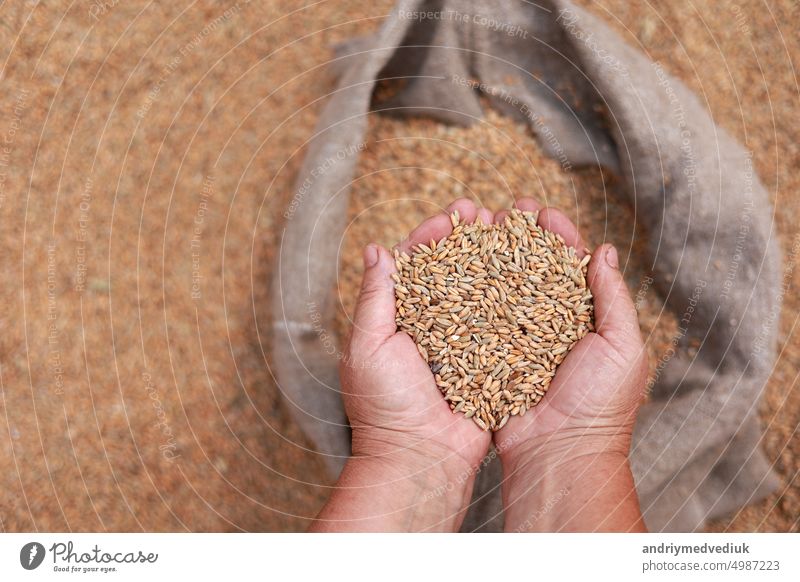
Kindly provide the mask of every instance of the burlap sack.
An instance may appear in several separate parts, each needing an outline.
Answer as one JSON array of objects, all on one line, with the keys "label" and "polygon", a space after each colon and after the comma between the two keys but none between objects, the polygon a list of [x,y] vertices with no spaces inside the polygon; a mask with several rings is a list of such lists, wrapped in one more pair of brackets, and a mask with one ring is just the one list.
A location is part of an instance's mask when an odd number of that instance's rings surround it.
[{"label": "burlap sack", "polygon": [[[298,178],[295,198],[288,211],[274,286],[276,377],[299,423],[336,475],[349,450],[349,436],[337,387],[337,349],[329,335],[338,242],[344,229],[349,185],[362,141],[376,78],[405,76],[409,81],[400,93],[380,107],[394,114],[430,116],[447,123],[470,124],[483,115],[477,94],[482,93],[500,110],[527,122],[548,152],[566,168],[598,163],[618,174],[649,239],[655,285],[682,325],[674,355],[667,353],[637,424],[630,458],[646,521],[651,530],[689,531],[702,527],[705,521],[762,498],[777,487],[777,481],[759,447],[758,400],[773,363],[779,301],[780,256],[771,227],[772,210],[765,191],[753,171],[752,156],[714,123],[694,94],[662,67],[622,42],[603,22],[566,1],[511,2],[400,1],[376,35],[347,42],[336,61],[338,84],[323,113]],[[499,472],[497,468],[479,473],[480,500],[471,509],[464,529],[500,529]],[[693,339],[701,345],[692,358],[686,348]]]}]

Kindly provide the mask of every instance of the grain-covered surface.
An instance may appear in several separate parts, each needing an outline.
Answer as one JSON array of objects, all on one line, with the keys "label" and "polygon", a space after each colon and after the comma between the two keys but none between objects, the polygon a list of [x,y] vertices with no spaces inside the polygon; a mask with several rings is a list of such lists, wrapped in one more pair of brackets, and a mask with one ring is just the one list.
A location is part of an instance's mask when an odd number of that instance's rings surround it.
[{"label": "grain-covered surface", "polygon": [[537,223],[538,213],[513,210],[498,224],[483,224],[480,219],[471,224],[460,223],[458,211],[450,215],[453,229],[450,235],[427,245],[420,243],[408,253],[394,250],[397,271],[394,275],[398,328],[413,338],[421,355],[429,364],[437,386],[454,413],[462,413],[484,431],[502,429],[511,416],[522,415],[542,400],[560,364],[577,341],[594,329],[592,295],[587,284],[587,266],[592,257],[568,246],[560,235],[542,229]]},{"label": "grain-covered surface", "polygon": [[[327,494],[323,468],[286,417],[269,370],[267,280],[294,174],[330,81],[323,66],[332,56],[332,43],[373,30],[391,1],[298,3],[265,2],[132,2],[4,3],[0,8],[0,82],[0,209],[3,283],[0,287],[0,530],[295,530],[305,528]],[[776,206],[775,230],[786,256],[779,358],[764,397],[765,447],[785,485],[768,499],[710,527],[738,531],[797,529],[800,501],[797,485],[800,347],[797,330],[800,236],[795,218],[800,212],[800,97],[795,71],[800,61],[800,6],[793,0],[765,3],[704,0],[690,3],[581,2],[696,91],[717,122],[754,152],[754,163]],[[642,259],[643,234],[632,229],[635,210],[618,206],[608,197],[615,180],[592,169],[565,174],[521,127],[493,114],[484,123],[468,129],[373,118],[351,205],[352,222],[342,243],[339,328],[346,327],[360,273],[358,248],[371,240],[390,246],[424,218],[463,194],[493,209],[508,207],[516,196],[531,196],[566,210],[591,244],[616,243],[647,339],[652,374],[666,355],[677,328],[648,284],[649,266]]]}]

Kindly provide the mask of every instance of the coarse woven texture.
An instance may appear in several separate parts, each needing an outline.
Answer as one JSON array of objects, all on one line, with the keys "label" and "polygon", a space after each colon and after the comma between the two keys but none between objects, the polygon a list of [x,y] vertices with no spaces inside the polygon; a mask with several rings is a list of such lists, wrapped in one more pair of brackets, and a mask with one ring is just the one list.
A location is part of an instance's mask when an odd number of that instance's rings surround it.
[{"label": "coarse woven texture", "polygon": [[582,257],[558,235],[543,229],[537,224],[538,213],[512,210],[502,224],[484,225],[479,219],[473,224],[459,224],[458,212],[451,215],[453,233],[437,242],[418,245],[411,255],[395,250],[397,271],[394,275],[398,328],[410,334],[434,374],[436,384],[455,413],[462,413],[484,430],[500,430],[512,415],[523,415],[543,398],[558,367],[574,344],[593,329],[593,307],[586,279],[590,253]]},{"label": "coarse woven texture", "polygon": [[[685,349],[699,342],[695,356],[674,352],[665,360],[637,422],[630,459],[648,527],[659,530],[690,530],[773,492],[779,485],[759,447],[761,434],[756,414],[757,400],[775,358],[775,312],[782,298],[777,294],[782,259],[770,231],[771,212],[763,186],[752,171],[751,154],[718,128],[694,94],[659,65],[624,43],[604,22],[567,1],[545,1],[535,5],[504,1],[487,7],[478,2],[431,2],[400,0],[377,34],[353,40],[341,48],[336,65],[340,84],[327,105],[298,179],[299,189],[312,175],[317,181],[303,193],[313,217],[289,225],[295,242],[302,243],[304,257],[288,248],[281,263],[300,273],[329,263],[333,250],[322,244],[342,235],[346,224],[340,208],[355,169],[355,156],[346,156],[330,170],[324,163],[336,151],[350,151],[364,140],[364,118],[378,77],[406,79],[388,99],[374,102],[376,109],[394,115],[425,115],[451,124],[470,125],[481,120],[480,92],[500,111],[528,123],[547,151],[566,170],[583,165],[599,165],[618,175],[625,186],[620,190],[637,210],[636,219],[648,232],[655,287],[683,323],[675,344]],[[309,300],[322,302],[334,279],[316,278],[308,296],[299,297],[285,291],[274,295],[287,317],[276,329],[275,342],[297,345],[304,332],[302,305]],[[313,422],[298,416],[305,431],[326,431],[318,446],[345,448],[346,434],[334,424],[342,405]],[[302,366],[281,363],[276,373],[291,384],[294,398],[309,401],[317,380],[297,373]],[[464,525],[483,524],[500,527],[489,511],[476,505]],[[474,14],[476,18],[417,18],[413,15],[437,10],[444,14]],[[525,35],[499,34],[480,22],[501,23]],[[336,210],[323,222],[316,210],[327,206],[333,192]],[[739,223],[739,232],[718,226]],[[542,42],[527,42],[530,34]],[[745,243],[738,239],[746,227]]]}]

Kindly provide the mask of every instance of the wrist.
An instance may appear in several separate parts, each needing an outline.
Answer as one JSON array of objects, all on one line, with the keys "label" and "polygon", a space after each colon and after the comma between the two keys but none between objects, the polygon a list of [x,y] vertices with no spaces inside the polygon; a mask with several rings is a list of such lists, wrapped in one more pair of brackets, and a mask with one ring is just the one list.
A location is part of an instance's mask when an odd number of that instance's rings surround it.
[{"label": "wrist", "polygon": [[556,470],[565,469],[577,462],[584,461],[599,455],[626,458],[629,452],[632,433],[629,427],[596,427],[588,429],[564,429],[531,437],[507,439],[508,445],[499,451],[504,467],[514,473],[547,470]]},{"label": "wrist", "polygon": [[503,491],[507,530],[515,531],[638,531],[642,529],[641,515],[628,460],[630,432],[615,430],[597,430],[590,433],[565,430],[521,441],[500,454],[506,479]]},{"label": "wrist", "polygon": [[451,477],[460,477],[459,481],[466,482],[475,473],[474,467],[480,460],[467,459],[457,450],[439,442],[433,438],[414,436],[401,431],[375,427],[353,427],[352,432],[352,457],[386,462],[391,466],[401,468],[409,473],[441,473]]},{"label": "wrist", "polygon": [[331,497],[312,528],[320,531],[458,531],[470,500],[475,469],[459,455],[441,445],[427,441],[401,444],[390,434],[353,431],[353,455],[348,461]]},{"label": "wrist", "polygon": [[[438,513],[457,525],[449,531],[458,530],[470,500],[476,471],[476,464],[464,458],[458,451],[429,438],[417,438],[395,431],[372,428],[363,430],[353,429],[351,464],[360,464],[366,477],[379,476],[390,476],[403,486],[409,495],[413,493],[420,502],[418,509],[419,514]],[[435,529],[448,530],[444,523]]]}]

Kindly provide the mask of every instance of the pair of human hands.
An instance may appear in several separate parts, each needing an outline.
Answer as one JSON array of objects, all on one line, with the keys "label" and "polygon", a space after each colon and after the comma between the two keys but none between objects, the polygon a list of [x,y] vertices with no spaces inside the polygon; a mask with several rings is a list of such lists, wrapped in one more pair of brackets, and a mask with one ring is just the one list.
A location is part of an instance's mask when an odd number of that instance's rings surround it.
[{"label": "pair of human hands", "polygon": [[[631,433],[647,370],[636,313],[619,269],[617,253],[611,245],[602,245],[594,252],[588,267],[588,282],[594,298],[595,329],[576,344],[559,367],[545,398],[525,415],[512,417],[502,429],[492,434],[481,430],[462,414],[453,414],[437,387],[427,362],[421,357],[410,335],[397,331],[393,274],[397,270],[391,252],[374,244],[364,250],[365,272],[350,337],[341,368],[343,400],[353,432],[353,457],[380,459],[397,471],[421,475],[437,474],[440,478],[423,480],[427,483],[444,483],[450,495],[460,500],[450,525],[457,526],[465,513],[475,475],[493,439],[505,471],[504,492],[507,529],[517,520],[517,529],[536,529],[524,526],[530,503],[539,473],[564,466],[572,477],[588,459],[612,455],[626,465]],[[460,198],[439,214],[424,221],[396,248],[408,252],[417,244],[441,240],[452,232],[451,214],[457,211],[463,222],[502,223],[508,211],[495,213]],[[532,199],[519,199],[514,206],[521,211],[538,211],[538,225],[561,236],[581,256],[585,255],[583,239],[567,216],[556,209],[544,208]],[[605,481],[609,479],[607,462],[600,461]],[[550,492],[556,484],[550,483],[546,489]],[[541,502],[543,493],[535,496]]]}]

